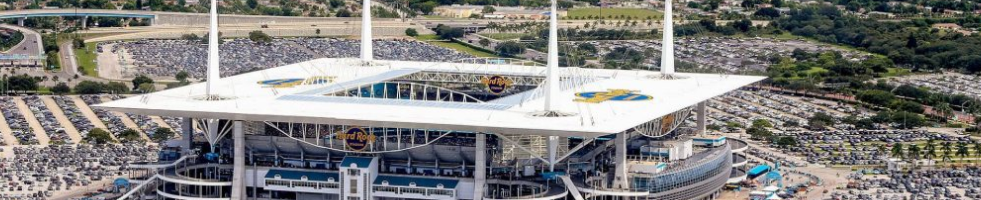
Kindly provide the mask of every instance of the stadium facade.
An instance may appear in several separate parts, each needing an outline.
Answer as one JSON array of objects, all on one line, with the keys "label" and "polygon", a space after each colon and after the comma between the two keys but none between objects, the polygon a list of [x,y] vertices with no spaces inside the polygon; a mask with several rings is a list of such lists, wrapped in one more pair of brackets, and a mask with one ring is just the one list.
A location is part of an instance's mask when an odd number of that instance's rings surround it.
[{"label": "stadium facade", "polygon": [[[705,134],[705,101],[763,78],[750,76],[674,73],[672,57],[664,58],[660,72],[650,71],[558,67],[555,7],[553,2],[547,67],[521,60],[490,58],[470,59],[447,63],[376,60],[371,58],[370,17],[362,22],[362,57],[345,59],[324,58],[223,78],[218,76],[217,34],[211,34],[208,82],[137,96],[96,106],[105,109],[136,114],[183,117],[183,140],[169,142],[158,163],[131,164],[131,181],[138,183],[120,199],[177,199],[200,200],[233,199],[513,199],[606,198],[713,199],[727,182],[738,181],[745,173],[733,168],[745,163],[745,158],[734,153],[745,149],[745,142]],[[674,55],[671,34],[664,38],[665,56]],[[680,128],[696,112],[695,128]],[[217,14],[212,10],[212,32],[217,32]],[[669,0],[664,21],[672,21]],[[671,23],[665,23],[665,30],[671,30]]]}]

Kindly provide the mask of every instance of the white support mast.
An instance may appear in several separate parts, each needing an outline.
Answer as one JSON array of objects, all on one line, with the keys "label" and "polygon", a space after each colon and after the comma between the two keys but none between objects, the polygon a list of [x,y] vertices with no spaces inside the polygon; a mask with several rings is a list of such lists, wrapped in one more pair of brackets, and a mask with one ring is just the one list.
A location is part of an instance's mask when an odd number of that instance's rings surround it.
[{"label": "white support mast", "polygon": [[557,97],[556,96],[560,90],[560,83],[558,64],[558,47],[557,40],[558,36],[557,29],[557,0],[551,0],[551,7],[549,21],[549,38],[548,43],[547,66],[547,76],[545,81],[546,85],[545,108],[545,112],[557,112],[556,107],[558,107]]},{"label": "white support mast", "polygon": [[362,17],[361,48],[361,58],[363,62],[367,63],[373,60],[373,53],[372,40],[371,19],[370,0],[363,0],[362,11]]},{"label": "white support mast", "polygon": [[210,24],[208,46],[208,58],[206,92],[206,99],[212,99],[218,96],[217,92],[215,87],[220,78],[219,67],[219,47],[218,14],[217,10],[218,5],[217,0],[211,0],[210,17]]},{"label": "white support mast", "polygon": [[661,67],[661,72],[663,76],[671,76],[675,73],[674,66],[674,56],[673,27],[672,0],[665,0],[664,21],[662,46]]}]

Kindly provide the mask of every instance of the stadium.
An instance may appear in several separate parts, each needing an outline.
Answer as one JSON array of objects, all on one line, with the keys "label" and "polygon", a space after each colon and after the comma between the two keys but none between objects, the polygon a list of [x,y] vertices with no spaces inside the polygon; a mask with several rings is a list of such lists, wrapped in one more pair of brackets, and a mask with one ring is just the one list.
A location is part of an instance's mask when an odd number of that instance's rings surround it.
[{"label": "stadium", "polygon": [[[171,141],[158,162],[129,165],[131,188],[121,199],[181,199],[196,200],[229,199],[556,199],[634,198],[657,199],[713,199],[726,183],[745,179],[745,157],[734,154],[747,148],[743,141],[705,134],[705,100],[761,80],[762,76],[674,73],[672,35],[666,34],[661,71],[649,71],[558,67],[555,7],[553,2],[547,65],[521,60],[490,58],[467,59],[448,63],[372,60],[371,34],[370,17],[363,18],[361,58],[324,58],[227,77],[218,76],[217,34],[211,34],[207,82],[118,100],[95,106],[109,110],[136,114],[183,117],[185,141]],[[211,32],[217,32],[217,14],[213,8]],[[695,112],[694,128],[681,128]],[[665,21],[671,21],[670,1],[666,3]],[[665,32],[671,32],[671,23],[665,23]]]}]

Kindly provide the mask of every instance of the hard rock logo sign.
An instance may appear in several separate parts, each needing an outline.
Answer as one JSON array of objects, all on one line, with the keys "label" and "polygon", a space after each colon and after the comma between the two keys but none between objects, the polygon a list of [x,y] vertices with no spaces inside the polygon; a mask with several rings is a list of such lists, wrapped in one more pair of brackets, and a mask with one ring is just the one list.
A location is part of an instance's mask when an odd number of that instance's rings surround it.
[{"label": "hard rock logo sign", "polygon": [[351,150],[358,151],[362,151],[366,149],[372,143],[377,139],[377,136],[369,132],[362,128],[351,128],[336,135],[336,139],[345,141],[347,148]]},{"label": "hard rock logo sign", "polygon": [[494,75],[495,76],[486,77],[486,76],[481,79],[481,82],[486,86],[488,91],[496,95],[499,95],[505,92],[513,85],[513,81],[508,78],[500,76]]}]

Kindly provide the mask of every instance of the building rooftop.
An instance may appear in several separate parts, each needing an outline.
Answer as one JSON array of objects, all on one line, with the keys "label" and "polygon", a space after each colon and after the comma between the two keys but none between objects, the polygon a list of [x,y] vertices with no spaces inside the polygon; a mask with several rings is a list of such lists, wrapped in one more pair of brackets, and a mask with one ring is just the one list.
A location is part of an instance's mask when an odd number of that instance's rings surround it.
[{"label": "building rooftop", "polygon": [[[513,65],[492,60],[470,63],[503,63],[499,64],[471,64],[394,61],[376,61],[378,66],[363,67],[359,60],[325,58],[222,78],[215,87],[219,95],[228,99],[219,101],[198,100],[205,96],[206,84],[201,83],[101,104],[95,107],[128,113],[148,115],[257,121],[334,124],[375,127],[390,127],[557,136],[595,137],[623,131],[763,79],[765,77],[708,74],[675,74],[684,78],[671,80],[649,77],[659,77],[660,73],[649,71],[569,68],[561,68],[563,90],[555,95],[558,99],[553,107],[558,111],[576,114],[570,117],[536,117],[531,114],[544,110],[544,87],[537,87],[545,74],[545,67],[537,66]],[[428,84],[441,81],[449,83],[444,86],[467,81],[476,82],[493,76],[508,77],[508,86],[518,88],[522,79],[533,88],[486,101],[452,101],[395,99],[332,95],[344,93],[362,93],[383,83],[395,82],[410,76],[423,77],[433,80],[419,81],[413,84]],[[612,94],[611,98],[601,98],[605,94]],[[440,87],[426,86],[430,91]],[[453,73],[459,76],[439,76]],[[287,79],[303,79],[298,82]]]},{"label": "building rooftop", "polygon": [[408,177],[396,176],[378,175],[373,184],[378,185],[382,185],[386,181],[388,185],[397,186],[409,186],[413,184],[417,187],[437,188],[437,186],[442,185],[443,188],[455,188],[459,181],[451,179],[439,179],[420,177]]},{"label": "building rooftop", "polygon": [[341,163],[341,166],[346,167],[350,167],[352,163],[353,164],[356,164],[357,168],[367,168],[370,164],[374,158],[372,157],[344,157],[344,158]]},{"label": "building rooftop", "polygon": [[307,180],[314,181],[319,181],[326,182],[331,179],[338,180],[338,173],[334,172],[326,173],[321,172],[301,171],[288,170],[278,169],[270,169],[265,176],[266,179],[274,179],[278,175],[281,179],[296,180],[301,180],[305,176]]}]

